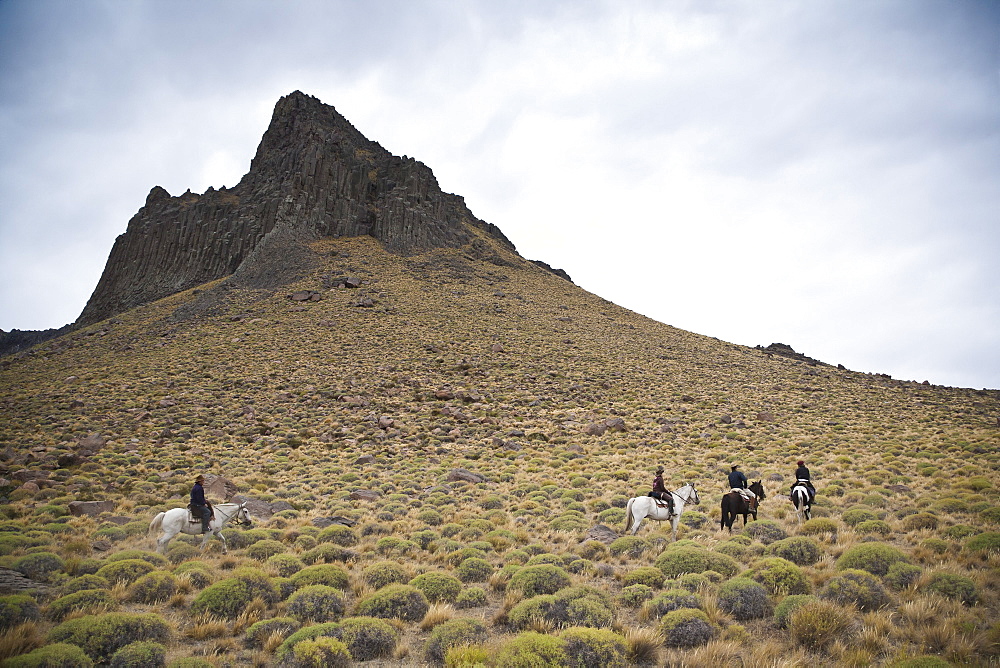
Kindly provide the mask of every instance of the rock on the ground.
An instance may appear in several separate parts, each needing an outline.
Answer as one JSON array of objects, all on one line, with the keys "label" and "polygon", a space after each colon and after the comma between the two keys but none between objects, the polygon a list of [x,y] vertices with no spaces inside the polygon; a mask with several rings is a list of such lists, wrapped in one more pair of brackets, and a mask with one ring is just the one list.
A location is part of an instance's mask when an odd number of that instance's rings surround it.
[{"label": "rock on the ground", "polygon": [[74,516],[88,516],[95,517],[104,512],[111,512],[115,506],[114,502],[110,500],[102,501],[73,501],[68,504],[69,511]]}]

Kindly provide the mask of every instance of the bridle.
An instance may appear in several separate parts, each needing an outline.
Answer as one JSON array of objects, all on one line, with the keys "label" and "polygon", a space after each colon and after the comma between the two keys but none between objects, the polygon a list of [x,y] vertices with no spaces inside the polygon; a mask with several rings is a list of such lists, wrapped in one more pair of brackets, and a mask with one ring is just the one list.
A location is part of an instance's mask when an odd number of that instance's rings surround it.
[{"label": "bridle", "polygon": [[233,516],[232,515],[229,523],[233,525],[252,525],[252,522],[249,517],[245,502],[239,504],[239,505]]}]

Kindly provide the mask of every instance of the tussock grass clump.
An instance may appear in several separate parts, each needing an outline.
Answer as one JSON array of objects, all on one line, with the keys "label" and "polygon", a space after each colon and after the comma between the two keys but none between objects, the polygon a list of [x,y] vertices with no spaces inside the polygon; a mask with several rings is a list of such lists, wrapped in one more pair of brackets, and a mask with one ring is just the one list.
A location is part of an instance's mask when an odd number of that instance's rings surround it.
[{"label": "tussock grass clump", "polygon": [[799,644],[812,650],[824,649],[842,637],[853,627],[853,616],[841,606],[831,602],[822,600],[811,600],[793,610],[787,622],[787,627],[792,638]]},{"label": "tussock grass clump", "polygon": [[82,648],[87,655],[96,662],[108,662],[116,651],[129,644],[139,641],[167,642],[171,634],[169,625],[157,614],[107,613],[100,615],[89,615],[69,620],[55,627],[49,634],[48,641],[58,643],[65,642]]},{"label": "tussock grass clump", "polygon": [[661,620],[659,630],[664,639],[664,643],[667,647],[688,648],[706,644],[718,634],[718,628],[711,623],[704,611],[688,608],[683,608],[667,613]]},{"label": "tussock grass clump", "polygon": [[466,618],[447,621],[434,627],[430,634],[425,647],[425,656],[429,661],[438,663],[443,662],[448,650],[454,647],[462,645],[473,645],[485,642],[488,638],[488,634],[485,624],[479,620]]}]

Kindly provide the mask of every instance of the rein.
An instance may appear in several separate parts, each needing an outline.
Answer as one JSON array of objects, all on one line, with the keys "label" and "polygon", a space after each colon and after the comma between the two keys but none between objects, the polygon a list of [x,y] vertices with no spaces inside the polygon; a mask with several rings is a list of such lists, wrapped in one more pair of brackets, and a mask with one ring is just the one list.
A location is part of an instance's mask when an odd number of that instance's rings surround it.
[{"label": "rein", "polygon": [[[230,523],[228,524],[236,525],[251,524],[250,522],[239,517],[240,511],[245,511],[246,507],[245,503],[238,504],[232,515],[227,515],[221,524]],[[237,505],[235,504],[220,504],[215,506],[218,510],[223,505]]]}]

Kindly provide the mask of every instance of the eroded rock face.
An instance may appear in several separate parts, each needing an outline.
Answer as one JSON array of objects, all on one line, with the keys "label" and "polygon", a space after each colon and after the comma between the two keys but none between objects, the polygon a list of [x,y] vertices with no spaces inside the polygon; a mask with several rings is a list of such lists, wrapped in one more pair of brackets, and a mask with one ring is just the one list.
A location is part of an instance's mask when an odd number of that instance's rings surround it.
[{"label": "eroded rock face", "polygon": [[495,226],[476,219],[459,196],[442,192],[430,168],[411,158],[394,156],[376,143],[368,140],[332,107],[298,91],[280,99],[248,172],[236,187],[174,196],[158,185],[151,190],[144,205],[129,222],[126,232],[117,238],[102,277],[76,325],[88,325],[134,307],[233,273],[235,281],[252,287],[275,288],[303,274],[316,263],[305,242],[321,237],[374,236],[396,253],[423,248],[468,246],[485,254],[495,253],[472,233],[475,227],[513,253],[514,247]]}]

